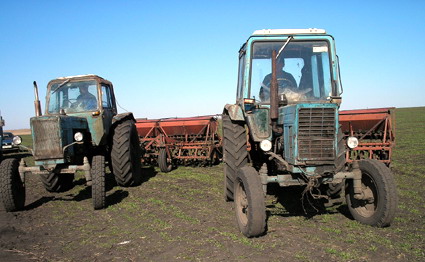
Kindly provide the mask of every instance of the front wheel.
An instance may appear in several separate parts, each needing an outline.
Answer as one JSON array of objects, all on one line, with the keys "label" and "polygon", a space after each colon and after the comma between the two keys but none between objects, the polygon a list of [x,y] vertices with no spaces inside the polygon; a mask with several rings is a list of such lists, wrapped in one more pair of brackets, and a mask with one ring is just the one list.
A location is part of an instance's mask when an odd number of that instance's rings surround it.
[{"label": "front wheel", "polygon": [[105,157],[102,155],[95,155],[92,160],[91,169],[90,171],[92,179],[92,195],[93,205],[94,209],[102,209],[106,207],[106,192],[105,169]]},{"label": "front wheel", "polygon": [[24,184],[19,174],[18,169],[19,164],[17,159],[11,158],[2,161],[0,165],[0,197],[6,211],[9,212],[17,211],[23,209],[25,202],[25,189]]},{"label": "front wheel", "polygon": [[346,201],[350,212],[354,219],[364,224],[379,227],[385,227],[390,225],[394,218],[397,206],[397,198],[395,182],[392,174],[389,168],[377,160],[368,159],[359,161],[359,166],[362,173],[362,189],[366,200],[359,200],[354,198],[353,185],[352,181],[348,181],[346,193]]},{"label": "front wheel", "polygon": [[160,168],[161,172],[162,172],[166,173],[171,171],[172,169],[172,165],[171,158],[170,160],[167,156],[167,153],[166,148],[160,148],[158,159],[158,164]]},{"label": "front wheel", "polygon": [[257,172],[253,167],[246,166],[238,170],[234,186],[234,199],[237,223],[240,230],[246,237],[256,237],[262,235],[266,229],[266,216],[265,199],[260,178]]}]

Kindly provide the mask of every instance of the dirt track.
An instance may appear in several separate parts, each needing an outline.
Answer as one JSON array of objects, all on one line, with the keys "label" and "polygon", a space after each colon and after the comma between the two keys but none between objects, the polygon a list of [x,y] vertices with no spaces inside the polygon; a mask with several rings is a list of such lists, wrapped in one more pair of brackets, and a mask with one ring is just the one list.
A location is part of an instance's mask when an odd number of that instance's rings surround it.
[{"label": "dirt track", "polygon": [[[425,237],[425,190],[422,185],[425,171],[424,157],[425,143],[415,143],[418,133],[411,131],[411,125],[399,122],[398,141],[393,170],[397,181],[400,199],[399,210],[392,226],[387,228],[375,228],[359,224],[349,218],[344,205],[329,209],[324,213],[310,213],[306,216],[301,209],[292,209],[291,205],[299,199],[300,195],[292,195],[283,202],[277,202],[271,197],[267,198],[268,224],[268,233],[261,238],[247,239],[237,230],[232,203],[226,203],[223,196],[222,165],[204,168],[181,167],[166,174],[151,167],[144,167],[145,182],[136,188],[122,188],[115,185],[112,176],[108,174],[108,209],[94,211],[91,204],[90,191],[84,186],[82,177],[76,177],[74,189],[64,193],[54,194],[46,192],[36,176],[28,176],[26,210],[7,214],[0,206],[0,261],[200,261],[385,261],[425,261]],[[425,127],[419,122],[418,130]]]}]

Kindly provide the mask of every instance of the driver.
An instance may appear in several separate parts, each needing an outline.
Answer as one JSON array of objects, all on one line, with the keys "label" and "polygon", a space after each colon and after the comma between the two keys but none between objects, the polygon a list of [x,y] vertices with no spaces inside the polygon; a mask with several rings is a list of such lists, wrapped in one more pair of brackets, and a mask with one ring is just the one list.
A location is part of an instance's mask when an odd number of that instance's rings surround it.
[{"label": "driver", "polygon": [[[284,56],[280,56],[276,62],[278,87],[279,93],[283,93],[284,88],[296,88],[297,86],[296,82],[293,76],[289,73],[284,71],[283,69],[285,65],[285,61],[283,57]],[[261,85],[259,96],[260,96],[261,101],[269,101],[270,95],[270,87],[272,79],[272,73],[269,73],[264,79]]]},{"label": "driver", "polygon": [[80,85],[79,88],[80,94],[77,98],[76,104],[75,102],[76,107],[80,107],[85,110],[89,110],[96,109],[97,107],[97,100],[95,96],[88,91],[88,86],[86,85]]}]

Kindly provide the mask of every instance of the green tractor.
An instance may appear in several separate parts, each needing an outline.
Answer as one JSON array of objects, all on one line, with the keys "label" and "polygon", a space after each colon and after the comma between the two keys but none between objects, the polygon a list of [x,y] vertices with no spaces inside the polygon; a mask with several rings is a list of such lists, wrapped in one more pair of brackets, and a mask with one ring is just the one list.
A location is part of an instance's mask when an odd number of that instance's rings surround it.
[{"label": "green tractor", "polygon": [[140,147],[134,118],[132,113],[117,114],[116,102],[112,83],[101,77],[94,75],[82,75],[80,76],[62,77],[49,82],[47,88],[45,115],[42,115],[36,82],[34,82],[36,116],[31,118],[30,122],[33,142],[33,146],[30,150],[34,156],[35,166],[28,167],[23,159],[19,165],[19,172],[23,182],[26,174],[31,173],[39,175],[45,189],[50,192],[61,192],[70,189],[73,183],[74,175],[77,171],[83,171],[87,186],[91,186],[94,210],[106,207],[106,191],[105,168],[108,163],[118,185],[123,186],[134,186],[141,182],[141,170]]},{"label": "green tractor", "polygon": [[352,217],[362,223],[373,226],[382,227],[390,225],[395,215],[397,203],[396,187],[390,169],[376,160],[368,159],[346,164],[345,154],[357,146],[358,140],[353,136],[345,140],[338,121],[338,114],[341,101],[342,88],[340,79],[338,58],[335,51],[334,38],[322,29],[277,29],[275,30],[257,30],[239,50],[239,68],[236,103],[226,105],[223,114],[224,183],[225,199],[234,202],[239,229],[246,237],[255,237],[264,234],[266,230],[266,215],[265,196],[273,187],[267,185],[276,184],[281,187],[299,187],[303,193],[302,197],[320,201],[324,205],[332,202],[344,193],[347,205]]},{"label": "green tractor", "polygon": [[[18,169],[19,163],[18,159],[14,158],[4,158],[3,153],[2,147],[0,147],[0,202],[2,202],[5,209],[8,212],[22,209],[24,207],[25,199],[25,191],[23,183],[23,178],[21,178]],[[4,144],[3,143],[3,127],[5,123],[1,115],[0,116],[0,145]],[[21,139],[18,135],[13,138],[13,144],[21,144]]]}]

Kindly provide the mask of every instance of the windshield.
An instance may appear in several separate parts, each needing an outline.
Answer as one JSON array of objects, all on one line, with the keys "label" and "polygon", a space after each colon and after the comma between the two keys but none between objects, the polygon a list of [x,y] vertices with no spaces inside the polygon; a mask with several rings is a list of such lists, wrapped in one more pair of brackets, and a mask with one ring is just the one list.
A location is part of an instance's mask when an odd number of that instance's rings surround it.
[{"label": "windshield", "polygon": [[3,139],[12,139],[13,138],[13,134],[12,133],[4,132],[3,135]]},{"label": "windshield", "polygon": [[65,81],[63,82],[53,84],[49,90],[48,113],[53,114],[58,114],[62,108],[65,113],[72,113],[88,111],[92,111],[97,109],[97,81],[91,81],[67,82]]},{"label": "windshield", "polygon": [[[291,40],[277,58],[276,62],[277,68],[277,77],[279,88],[279,95],[284,94],[289,103],[320,101],[328,100],[332,93],[329,50],[327,41],[316,41],[302,42]],[[252,67],[250,83],[251,84],[250,97],[259,100],[264,103],[269,103],[270,95],[271,71],[271,54],[274,49],[277,54],[286,41],[279,42],[254,42],[252,52]]]}]

